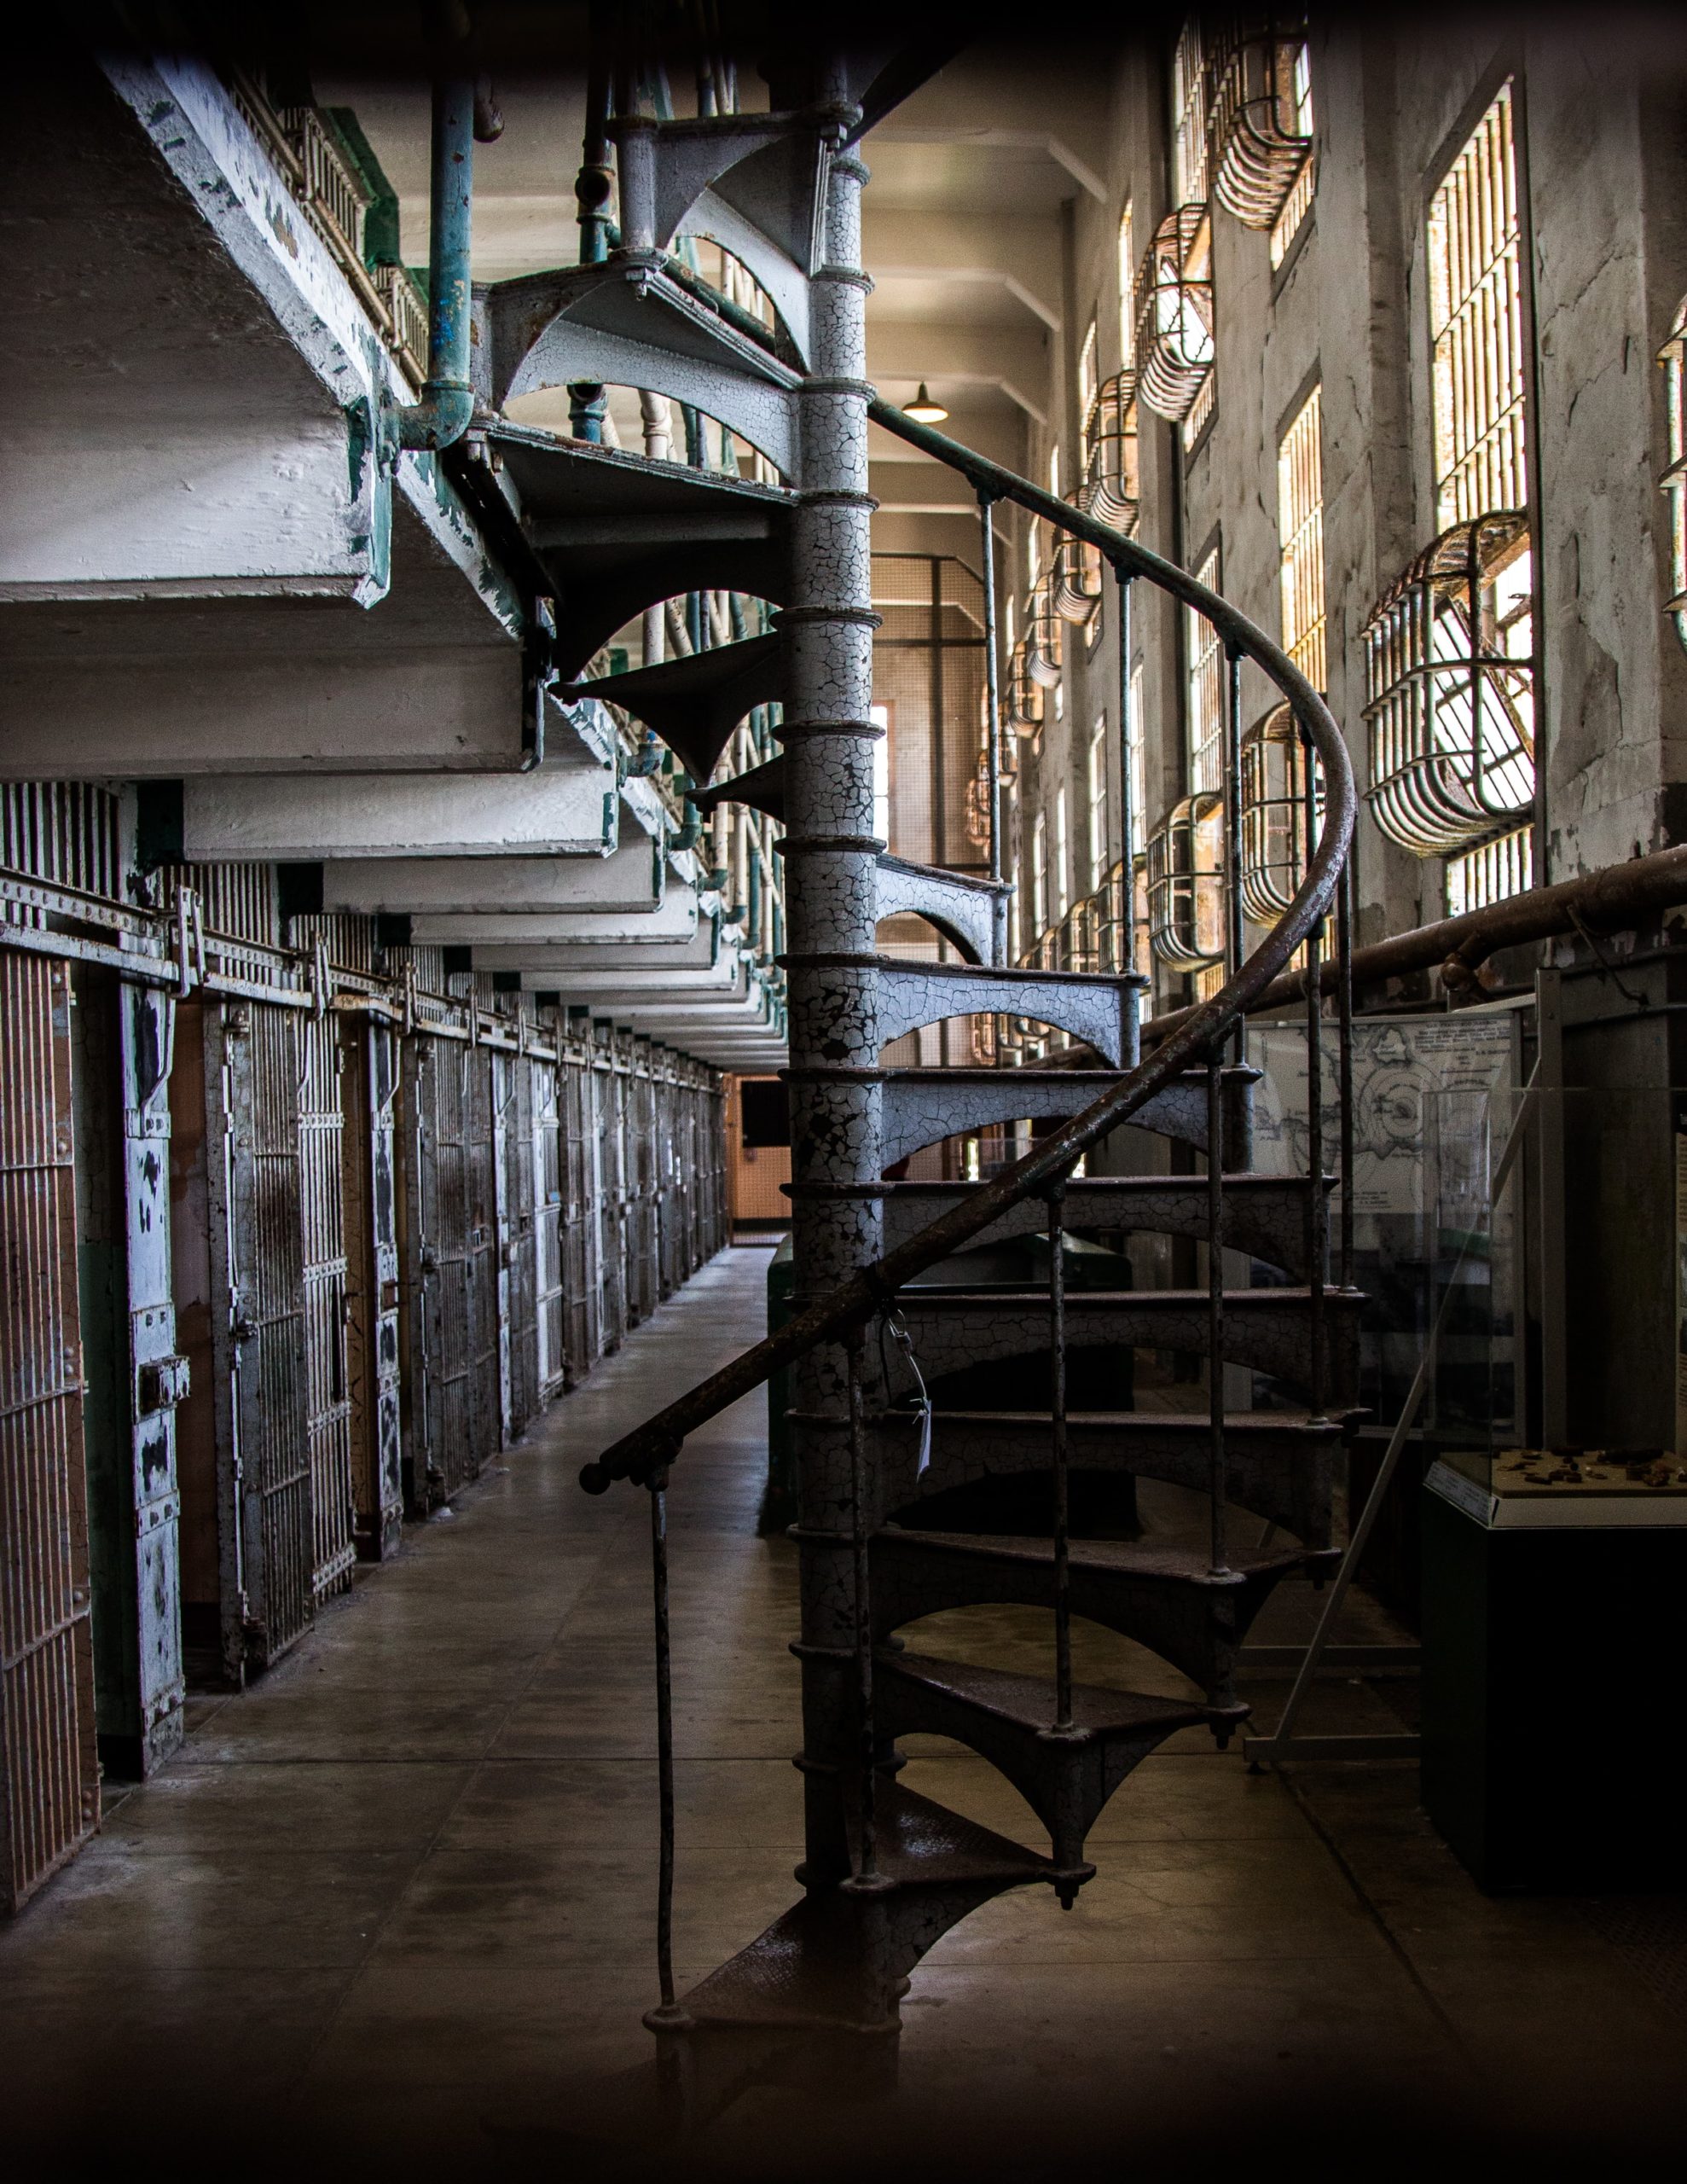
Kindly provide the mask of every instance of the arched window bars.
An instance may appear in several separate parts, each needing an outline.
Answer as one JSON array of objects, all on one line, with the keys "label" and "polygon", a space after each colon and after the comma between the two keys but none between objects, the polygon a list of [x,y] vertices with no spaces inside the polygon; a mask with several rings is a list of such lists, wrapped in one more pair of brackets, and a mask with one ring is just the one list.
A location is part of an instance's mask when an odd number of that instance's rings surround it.
[{"label": "arched window bars", "polygon": [[1215,353],[1209,217],[1206,205],[1187,203],[1166,217],[1157,229],[1138,272],[1134,306],[1139,395],[1157,414],[1179,423],[1189,414],[1212,371]]},{"label": "arched window bars", "polygon": [[1139,508],[1136,373],[1128,368],[1104,382],[1090,403],[1084,423],[1085,465],[1080,505],[1099,520],[1130,533],[1135,530]]},{"label": "arched window bars", "polygon": [[1226,947],[1224,905],[1223,797],[1218,793],[1187,796],[1174,807],[1147,845],[1147,885],[1150,940],[1156,958],[1174,971],[1197,973],[1223,961]]},{"label": "arched window bars", "polygon": [[1304,18],[1297,12],[1281,16],[1270,14],[1239,17],[1214,35],[1209,98],[1210,166],[1213,192],[1221,204],[1248,227],[1262,230],[1272,229],[1312,159],[1312,123]]},{"label": "arched window bars", "polygon": [[1029,638],[1022,638],[1015,646],[1010,657],[1004,693],[1004,715],[1014,728],[1029,735],[1043,726],[1046,706],[1043,686],[1031,671]]},{"label": "arched window bars", "polygon": [[1683,645],[1687,647],[1687,298],[1684,299],[1676,314],[1668,340],[1661,351],[1659,361],[1665,369],[1667,405],[1668,462],[1661,483],[1670,501],[1670,596],[1667,604]]},{"label": "arched window bars", "polygon": [[[1081,625],[1087,623],[1096,610],[1103,590],[1103,566],[1100,549],[1071,534],[1062,532],[1056,543],[1051,572],[1050,599],[1054,613],[1064,622]],[[1069,497],[1075,505],[1082,505],[1081,491]]]},{"label": "arched window bars", "polygon": [[[1307,752],[1290,706],[1285,702],[1270,710],[1244,733],[1240,745],[1240,893],[1244,915],[1255,924],[1272,925],[1285,914],[1306,872],[1308,848],[1322,823],[1322,774]],[[1307,764],[1313,764],[1313,812],[1307,813]]]},{"label": "arched window bars", "polygon": [[1027,607],[1026,665],[1031,678],[1044,689],[1056,688],[1060,680],[1063,656],[1063,623],[1055,606],[1052,569],[1045,572],[1032,593]]},{"label": "arched window bars", "polygon": [[1389,838],[1420,856],[1443,855],[1465,849],[1530,816],[1534,795],[1533,672],[1528,526],[1524,513],[1507,510],[1454,526],[1423,552],[1378,605],[1365,630],[1370,784],[1366,795],[1377,824]]}]

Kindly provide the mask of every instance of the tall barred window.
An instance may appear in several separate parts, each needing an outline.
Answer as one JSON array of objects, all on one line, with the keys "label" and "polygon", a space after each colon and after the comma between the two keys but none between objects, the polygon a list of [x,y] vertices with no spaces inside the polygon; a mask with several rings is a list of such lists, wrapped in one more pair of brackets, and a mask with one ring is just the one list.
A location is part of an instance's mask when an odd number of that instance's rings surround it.
[{"label": "tall barred window", "polygon": [[1280,597],[1284,648],[1316,689],[1323,690],[1327,679],[1321,468],[1321,390],[1315,386],[1289,425],[1279,446],[1278,465]]},{"label": "tall barred window", "polygon": [[1173,68],[1174,172],[1179,206],[1204,203],[1209,195],[1209,133],[1208,83],[1201,25],[1193,16],[1185,23],[1176,44]]},{"label": "tall barred window", "polygon": [[1099,892],[1105,879],[1108,868],[1110,808],[1106,714],[1098,716],[1089,741],[1087,781],[1088,814],[1089,893]]},{"label": "tall barred window", "polygon": [[1121,367],[1128,369],[1133,363],[1136,264],[1132,206],[1128,201],[1122,211],[1118,230],[1118,273]]},{"label": "tall barred window", "polygon": [[[1195,795],[1220,791],[1223,785],[1223,718],[1225,667],[1221,639],[1215,625],[1192,608],[1186,607],[1186,710],[1190,789]],[[1220,588],[1220,553],[1215,546],[1195,572],[1197,581],[1215,592]]]},{"label": "tall barred window", "polygon": [[1504,85],[1435,192],[1428,215],[1428,251],[1434,381],[1435,462],[1438,528],[1526,506],[1524,324],[1511,84]]}]

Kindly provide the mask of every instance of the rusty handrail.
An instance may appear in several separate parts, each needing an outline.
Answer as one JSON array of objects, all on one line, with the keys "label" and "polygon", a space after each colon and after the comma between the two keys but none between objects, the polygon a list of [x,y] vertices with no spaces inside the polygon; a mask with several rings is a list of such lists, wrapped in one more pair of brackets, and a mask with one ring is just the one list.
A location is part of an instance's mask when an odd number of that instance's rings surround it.
[{"label": "rusty handrail", "polygon": [[787,1323],[670,1403],[582,1468],[579,1482],[588,1492],[602,1493],[617,1478],[646,1485],[672,1461],[689,1433],[817,1345],[870,1320],[915,1275],[957,1251],[1006,1211],[1062,1180],[1079,1157],[1186,1068],[1208,1056],[1275,979],[1330,906],[1351,840],[1357,804],[1353,772],[1342,733],[1321,697],[1284,652],[1245,616],[1183,570],[1126,536],[875,398],[867,407],[871,419],[967,477],[981,494],[1007,500],[1100,549],[1122,579],[1143,576],[1209,619],[1231,653],[1252,659],[1288,700],[1323,763],[1325,795],[1323,831],[1288,912],[1218,993],[1186,1014],[1147,1060],[1123,1076],[1114,1088],[1036,1145],[1032,1151],[901,1245],[795,1315]]}]

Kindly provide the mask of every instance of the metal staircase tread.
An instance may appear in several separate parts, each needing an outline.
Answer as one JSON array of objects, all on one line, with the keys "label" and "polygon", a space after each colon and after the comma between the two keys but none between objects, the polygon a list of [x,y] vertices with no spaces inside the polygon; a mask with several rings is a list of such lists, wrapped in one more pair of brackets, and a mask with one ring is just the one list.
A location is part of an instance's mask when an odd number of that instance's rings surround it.
[{"label": "metal staircase tread", "polygon": [[[1035,1733],[1046,1729],[1054,1717],[1054,1687],[1050,1680],[966,1662],[886,1650],[880,1655],[880,1673],[937,1689],[970,1706]],[[1226,1713],[1199,1700],[1175,1699],[1102,1687],[1075,1685],[1072,1693],[1072,1724],[1087,1739],[1207,1724]]]},{"label": "metal staircase tread", "polygon": [[[1205,1176],[1148,1175],[1145,1176],[1079,1177],[1067,1186],[1070,1190],[1121,1198],[1162,1193],[1177,1185],[1205,1197]],[[1226,1170],[1222,1180],[1226,1196],[1234,1192],[1257,1194],[1305,1192],[1311,1180],[1307,1175],[1278,1176],[1254,1170]],[[884,1194],[909,1199],[956,1198],[978,1188],[975,1182],[905,1179],[884,1182]],[[1323,1179],[1325,1190],[1334,1190],[1338,1178],[1333,1174],[1326,1173]],[[1105,1072],[1110,1076],[1125,1072]]]},{"label": "metal staircase tread", "polygon": [[[925,1285],[916,1281],[904,1286],[897,1294],[909,1304],[994,1312],[1036,1309],[1047,1310],[1047,1291],[1041,1289],[983,1289],[956,1285]],[[1208,1304],[1209,1292],[1197,1289],[1068,1290],[1064,1302],[1068,1313],[1122,1308],[1181,1311]],[[1289,1304],[1309,1304],[1310,1289],[1298,1285],[1225,1290],[1226,1310],[1268,1310]],[[1368,1301],[1361,1292],[1329,1287],[1323,1293],[1327,1310],[1354,1311]]]},{"label": "metal staircase tread", "polygon": [[783,756],[779,756],[751,770],[730,777],[710,788],[690,791],[688,799],[695,809],[706,816],[722,803],[741,802],[763,812],[782,824],[785,814],[785,768]]},{"label": "metal staircase tread", "polygon": [[[1090,989],[1142,987],[1146,982],[1139,973],[1098,973],[1037,970],[1021,966],[994,967],[900,958],[880,954],[875,959],[880,972],[1006,982],[1030,986],[1054,985]],[[938,1079],[952,1075],[992,1078],[1020,1073],[984,1069],[952,1072],[935,1069],[907,1072]],[[1107,1068],[1093,1073],[1111,1081],[1128,1072]]]},{"label": "metal staircase tread", "polygon": [[[938,1083],[1038,1085],[1052,1081],[1064,1086],[1074,1080],[1093,1079],[1100,1089],[1133,1073],[1128,1067],[1061,1071],[1024,1069],[1004,1070],[980,1066],[901,1066],[881,1072],[884,1077]],[[1028,972],[1023,969],[990,970],[991,977],[1077,979],[1107,985],[1129,984],[1131,974]],[[1227,1083],[1258,1083],[1264,1072],[1251,1065],[1226,1065],[1221,1075]],[[1207,1081],[1205,1070],[1191,1070],[1170,1079],[1170,1083]],[[1167,1177],[1114,1178],[1109,1181],[1164,1182]],[[968,969],[965,966],[947,964],[938,967],[945,972]],[[1202,1178],[1185,1178],[1194,1183],[1202,1184]],[[932,968],[928,965],[898,967]]]},{"label": "metal staircase tread", "polygon": [[1010,895],[1014,892],[1011,881],[994,880],[982,875],[954,870],[946,867],[925,864],[894,856],[888,850],[879,853],[877,862],[881,868],[929,879],[960,888],[974,891],[985,897]]},{"label": "metal staircase tread", "polygon": [[980,1900],[1005,1888],[1052,1880],[1053,1862],[881,1776],[876,1791],[876,1846],[878,1873],[891,1885],[875,1896],[838,1889],[815,1890],[681,1999],[681,2007],[698,2028],[774,2027],[884,2030],[892,2025],[862,2024],[859,1988],[861,1923],[897,1896],[925,1888],[979,1891]]},{"label": "metal staircase tread", "polygon": [[[1299,1410],[1226,1412],[1223,1423],[1227,1430],[1300,1439],[1307,1436],[1339,1438],[1349,1423],[1367,1414],[1362,1407],[1330,1409],[1319,1415]],[[1160,1433],[1186,1432],[1192,1438],[1206,1438],[1211,1428],[1206,1412],[1164,1412],[1133,1410],[1115,1412],[1072,1411],[1067,1414],[1068,1428],[1090,1428],[1128,1433],[1134,1430]],[[932,1412],[932,1425],[963,1426],[996,1423],[1033,1425],[1051,1423],[1047,1411],[973,1411],[938,1408]]]},{"label": "metal staircase tread", "polygon": [[696,781],[707,781],[739,721],[755,706],[778,696],[783,689],[784,645],[778,635],[766,635],[716,647],[615,675],[595,677],[562,687],[556,694],[565,701],[589,698],[623,707],[670,745]]},{"label": "metal staircase tread", "polygon": [[[1340,1550],[1290,1548],[1236,1557],[1222,1576],[1214,1573],[1204,1548],[1174,1544],[1106,1540],[1072,1540],[1068,1549],[1073,1571],[1117,1575],[1203,1589],[1223,1589],[1238,1580],[1275,1577],[1311,1565],[1330,1565],[1340,1559]],[[1053,1543],[1049,1538],[1028,1536],[956,1533],[886,1525],[873,1536],[874,1541],[962,1559],[1000,1561],[1043,1567],[1052,1565]]]},{"label": "metal staircase tread", "polygon": [[797,505],[792,489],[699,468],[680,460],[658,460],[629,450],[562,436],[543,427],[497,417],[477,422],[519,493],[523,513],[530,517],[577,515],[584,519],[646,514],[693,515],[715,509],[750,508],[781,519]]}]

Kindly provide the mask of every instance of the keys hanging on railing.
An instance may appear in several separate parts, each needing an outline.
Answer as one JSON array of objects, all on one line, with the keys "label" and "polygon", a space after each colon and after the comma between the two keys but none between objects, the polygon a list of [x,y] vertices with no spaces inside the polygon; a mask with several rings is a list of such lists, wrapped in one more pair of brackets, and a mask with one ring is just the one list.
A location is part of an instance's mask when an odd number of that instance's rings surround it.
[{"label": "keys hanging on railing", "polygon": [[881,1324],[901,1350],[918,1389],[917,1414],[920,1422],[919,1443],[916,1467],[916,1478],[924,1475],[930,1462],[933,1405],[921,1373],[910,1333],[900,1311],[892,1310],[882,1316]]},{"label": "keys hanging on railing", "polygon": [[1066,1380],[1064,1219],[1066,1180],[1063,1176],[1046,1192],[1048,1220],[1051,1373],[1051,1470],[1052,1493],[1052,1565],[1056,1660],[1056,1717],[1050,1734],[1058,1736],[1073,1734],[1073,1685],[1071,1646],[1070,1549],[1070,1484]]},{"label": "keys hanging on railing", "polygon": [[1213,1576],[1227,1576],[1226,1477],[1225,1417],[1225,1296],[1223,1282],[1223,1173],[1225,1155],[1222,1048],[1214,1047],[1207,1064],[1207,1133],[1209,1433],[1209,1566]]}]

